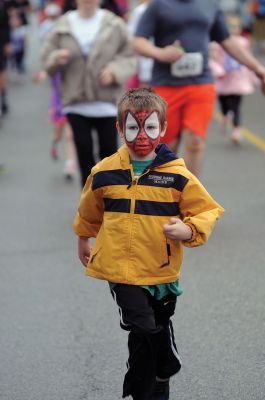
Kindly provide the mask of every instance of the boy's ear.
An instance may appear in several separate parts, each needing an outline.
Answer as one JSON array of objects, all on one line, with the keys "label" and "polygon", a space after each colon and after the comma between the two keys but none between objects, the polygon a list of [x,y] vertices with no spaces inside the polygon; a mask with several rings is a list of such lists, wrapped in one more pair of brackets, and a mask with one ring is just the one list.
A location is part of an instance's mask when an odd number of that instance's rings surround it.
[{"label": "boy's ear", "polygon": [[160,135],[160,137],[164,137],[164,136],[166,132],[167,126],[167,122],[166,120],[162,128]]},{"label": "boy's ear", "polygon": [[116,128],[120,137],[123,138],[124,138],[124,133],[120,127],[118,121],[116,121]]}]

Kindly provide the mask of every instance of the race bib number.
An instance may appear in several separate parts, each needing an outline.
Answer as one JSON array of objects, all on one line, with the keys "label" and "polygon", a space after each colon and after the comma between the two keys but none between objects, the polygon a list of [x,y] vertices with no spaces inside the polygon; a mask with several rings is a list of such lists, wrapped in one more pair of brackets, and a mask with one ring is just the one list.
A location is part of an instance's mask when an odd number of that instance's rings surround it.
[{"label": "race bib number", "polygon": [[202,74],[203,70],[203,56],[200,52],[197,52],[193,53],[187,53],[183,55],[180,59],[171,65],[171,72],[172,76],[179,78],[190,77],[198,76]]}]

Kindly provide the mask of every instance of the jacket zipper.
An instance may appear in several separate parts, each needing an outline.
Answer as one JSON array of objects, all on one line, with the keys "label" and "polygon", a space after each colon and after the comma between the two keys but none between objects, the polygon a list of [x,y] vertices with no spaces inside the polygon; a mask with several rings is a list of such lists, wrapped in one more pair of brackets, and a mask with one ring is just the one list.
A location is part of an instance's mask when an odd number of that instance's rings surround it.
[{"label": "jacket zipper", "polygon": [[[136,195],[138,182],[141,177],[146,174],[150,171],[149,169],[147,170],[142,174],[138,177],[135,177],[134,175],[132,166],[130,166],[131,172],[131,177],[132,177],[131,181],[127,187],[127,191],[128,190],[132,188],[133,192],[131,200],[130,215],[130,226],[129,245],[129,252],[128,250],[129,255],[128,260],[130,260],[131,250],[132,237],[133,225],[133,219],[135,212],[135,207],[136,199],[135,201]],[[127,282],[128,280],[128,269],[127,271]]]},{"label": "jacket zipper", "polygon": [[[136,200],[135,200],[138,182],[139,179],[150,171],[150,169],[147,169],[143,174],[136,178],[134,175],[133,170],[131,165],[131,173],[132,179],[128,186],[127,187],[128,190],[134,186],[133,190],[134,190],[133,196],[131,200],[130,217],[131,230],[130,231],[129,249],[129,253],[130,255],[131,247],[132,237],[133,217],[135,213],[135,204]],[[166,240],[167,260],[167,262],[161,265],[160,268],[163,268],[169,265],[170,263],[171,252],[170,243],[169,245],[167,238]]]}]

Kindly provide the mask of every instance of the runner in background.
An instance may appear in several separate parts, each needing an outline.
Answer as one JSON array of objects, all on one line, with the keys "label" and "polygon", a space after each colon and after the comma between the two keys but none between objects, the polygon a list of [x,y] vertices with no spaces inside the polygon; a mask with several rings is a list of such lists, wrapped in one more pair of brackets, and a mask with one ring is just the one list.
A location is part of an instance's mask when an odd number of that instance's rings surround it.
[{"label": "runner in background", "polygon": [[8,56],[12,53],[12,49],[11,42],[9,21],[8,12],[5,1],[4,0],[0,0],[0,117],[8,113],[9,108],[7,100],[7,94],[6,65],[7,56]]},{"label": "runner in background", "polygon": [[[152,77],[153,59],[142,56],[138,56],[138,69],[135,75],[132,76],[128,82],[127,87],[128,89],[133,88],[148,86],[150,85],[151,77]],[[131,11],[128,21],[128,29],[130,34],[134,37],[137,27],[138,23],[146,9],[149,2],[149,0],[140,0],[138,5]]]},{"label": "runner in background", "polygon": [[[123,20],[111,12],[100,8],[99,0],[77,0],[77,9],[61,16],[57,22],[53,31],[45,43],[42,54],[43,64],[45,69],[50,76],[59,71],[61,75],[61,87],[63,110],[72,128],[77,152],[81,175],[81,184],[84,185],[91,169],[96,164],[95,155],[102,159],[114,153],[117,148],[117,138],[116,121],[117,111],[116,102],[123,90],[126,82],[136,69],[136,60],[133,54],[127,27]],[[94,146],[99,143],[99,150],[94,152]],[[96,133],[98,140],[95,144],[94,133]]]},{"label": "runner in background", "polygon": [[[232,142],[237,144],[241,141],[242,137],[240,129],[241,121],[241,108],[243,96],[249,94],[253,93],[258,82],[258,80],[254,73],[244,66],[239,63],[222,49],[223,48],[216,43],[212,43],[210,47],[210,63],[216,82],[216,89],[218,94],[218,98],[222,114],[221,125],[223,131],[227,132],[231,130],[230,134],[230,138]],[[242,27],[242,21],[238,15],[227,15],[227,22],[230,33],[237,41],[239,46],[245,47],[246,51],[250,52],[250,40],[241,35]]]},{"label": "runner in background", "polygon": [[[217,41],[232,56],[257,74],[261,80],[263,89],[265,85],[265,68],[250,54],[246,52],[230,34],[225,23],[223,12],[219,9],[218,2],[211,0],[195,0],[191,1],[179,0],[153,0],[148,6],[138,25],[134,42],[134,48],[140,54],[154,59],[154,65],[151,84],[155,89],[168,103],[168,129],[163,140],[175,152],[178,148],[181,134],[183,135],[184,145],[184,158],[189,169],[197,176],[201,173],[204,156],[206,136],[208,125],[212,118],[215,101],[215,90],[212,75],[208,63],[208,50],[210,41]],[[154,36],[154,45],[148,40]]]},{"label": "runner in background", "polygon": [[[51,89],[51,96],[49,104],[49,120],[53,128],[52,133],[50,152],[51,158],[56,161],[59,157],[59,144],[64,138],[65,142],[64,157],[65,159],[63,171],[64,177],[69,181],[73,179],[76,169],[76,163],[75,159],[76,157],[72,131],[66,117],[62,112],[61,95],[61,80],[60,71],[50,77]],[[49,2],[47,6],[44,9],[45,20],[40,25],[39,32],[41,40],[44,41],[53,29],[56,22],[62,11],[59,5],[54,2]],[[48,77],[46,71],[42,70],[33,75],[33,81],[37,82],[41,82]]]},{"label": "runner in background", "polygon": [[22,15],[19,13],[13,13],[10,17],[11,37],[12,49],[12,53],[9,59],[9,65],[12,75],[12,80],[20,82],[22,78],[23,79],[25,71],[25,57],[27,49],[28,40],[27,31],[27,27],[28,26],[24,25]]}]

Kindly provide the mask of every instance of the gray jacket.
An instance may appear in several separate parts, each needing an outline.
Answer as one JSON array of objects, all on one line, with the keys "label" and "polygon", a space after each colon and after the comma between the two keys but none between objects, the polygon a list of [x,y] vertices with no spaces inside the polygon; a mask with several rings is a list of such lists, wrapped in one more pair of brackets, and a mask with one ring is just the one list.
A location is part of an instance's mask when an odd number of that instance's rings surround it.
[{"label": "gray jacket", "polygon": [[[79,102],[94,101],[104,101],[115,103],[120,96],[124,89],[124,84],[136,71],[137,62],[132,50],[129,37],[126,26],[122,19],[105,9],[101,28],[92,47],[88,57],[84,57],[76,40],[72,34],[68,18],[68,13],[64,14],[57,22],[54,29],[44,43],[42,51],[42,60],[44,68],[50,76],[59,71],[61,74],[61,88],[62,104],[65,106]],[[102,68],[106,66],[110,68],[115,77],[115,83],[110,86],[105,87],[100,84],[99,79],[99,74]],[[56,65],[55,60],[58,49],[68,49],[72,56],[67,65],[63,66]]]}]

